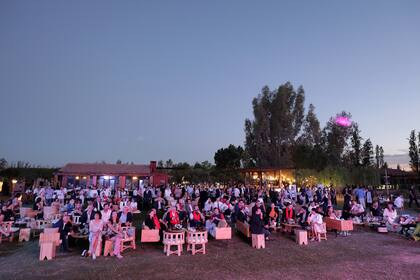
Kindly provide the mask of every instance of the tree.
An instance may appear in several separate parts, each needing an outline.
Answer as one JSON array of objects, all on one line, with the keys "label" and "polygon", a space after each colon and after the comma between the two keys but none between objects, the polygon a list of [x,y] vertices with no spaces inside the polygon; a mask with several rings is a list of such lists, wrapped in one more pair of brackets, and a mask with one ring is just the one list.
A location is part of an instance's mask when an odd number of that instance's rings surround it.
[{"label": "tree", "polygon": [[373,147],[372,143],[370,139],[367,139],[364,144],[363,146],[361,156],[362,154],[362,166],[367,167],[368,167],[372,166],[373,156]]},{"label": "tree", "polygon": [[254,98],[252,103],[253,107],[254,120],[245,119],[245,147],[247,162],[248,165],[262,167],[278,167],[291,165],[292,149],[301,131],[304,120],[304,104],[305,96],[303,87],[299,87],[296,92],[291,83],[287,82],[274,91],[271,91],[267,86],[263,88],[261,94]]},{"label": "tree", "polygon": [[117,165],[121,165],[122,163],[122,162],[119,158],[116,162]]},{"label": "tree", "polygon": [[399,170],[401,170],[400,164],[397,164],[397,165],[396,169]]},{"label": "tree", "polygon": [[361,144],[362,138],[360,135],[360,131],[357,124],[356,123],[353,127],[351,137],[351,142],[352,152],[351,150],[350,155],[351,161],[353,166],[357,167],[360,166],[361,162],[362,156],[361,157],[362,149]]},{"label": "tree", "polygon": [[380,167],[380,150],[379,145],[376,145],[375,148],[375,166],[378,170]]},{"label": "tree", "polygon": [[384,158],[384,150],[382,146],[380,146],[379,149],[379,167],[381,168],[383,167],[385,163]]},{"label": "tree", "polygon": [[5,158],[1,158],[0,161],[0,171],[6,169],[8,167],[8,163]]},{"label": "tree", "polygon": [[165,168],[172,168],[174,164],[172,160],[170,159],[168,159],[165,163]]},{"label": "tree", "polygon": [[164,166],[163,160],[159,160],[157,164],[157,167],[161,168],[165,167]]},{"label": "tree", "polygon": [[420,150],[419,152],[419,147],[417,144],[416,134],[415,130],[412,130],[410,134],[409,141],[409,152],[410,162],[410,166],[412,169],[416,174],[419,174],[419,156]]},{"label": "tree", "polygon": [[237,169],[241,167],[241,163],[244,151],[242,147],[241,146],[237,146],[237,147],[231,144],[226,148],[222,148],[215,152],[214,159],[216,166],[216,168],[221,169]]},{"label": "tree", "polygon": [[352,131],[352,126],[356,125],[354,123],[349,127],[345,127],[338,125],[335,121],[337,117],[345,117],[349,119],[351,118],[351,114],[344,111],[329,119],[327,123],[322,132],[322,138],[321,142],[324,147],[328,160],[328,164],[335,166],[338,165],[342,165],[343,161],[343,156],[345,149],[348,145],[348,141]]},{"label": "tree", "polygon": [[303,125],[303,132],[302,134],[299,138],[299,143],[304,145],[314,147],[312,146],[318,145],[320,144],[321,136],[320,122],[319,121],[315,113],[315,107],[312,103],[311,105],[310,103],[308,112],[306,116],[305,121]]}]

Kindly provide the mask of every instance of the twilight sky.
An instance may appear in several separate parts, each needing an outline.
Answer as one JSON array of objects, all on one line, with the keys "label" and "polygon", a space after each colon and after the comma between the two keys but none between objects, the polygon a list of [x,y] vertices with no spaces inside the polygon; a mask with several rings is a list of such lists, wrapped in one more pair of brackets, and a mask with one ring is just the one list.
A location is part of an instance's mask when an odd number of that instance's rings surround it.
[{"label": "twilight sky", "polygon": [[212,161],[215,150],[230,144],[242,145],[244,140],[244,119],[252,116],[251,101],[265,84],[274,87],[289,80],[296,86],[303,85],[306,92],[306,104],[313,103],[323,126],[329,117],[342,110],[350,111],[362,130],[362,136],[384,146],[386,154],[402,154],[407,152],[407,138],[411,129],[420,130],[420,0],[386,1],[244,1],[157,1],[26,1],[2,0],[0,5],[0,156],[10,161],[22,160],[45,165],[60,165],[67,162],[132,161],[139,163],[170,158],[176,161]]}]

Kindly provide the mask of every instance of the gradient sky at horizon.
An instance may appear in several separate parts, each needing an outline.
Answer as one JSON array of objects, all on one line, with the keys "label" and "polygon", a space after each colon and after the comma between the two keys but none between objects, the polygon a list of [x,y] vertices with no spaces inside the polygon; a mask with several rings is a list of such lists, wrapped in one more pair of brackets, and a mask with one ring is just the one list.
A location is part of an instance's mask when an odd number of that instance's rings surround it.
[{"label": "gradient sky at horizon", "polygon": [[306,92],[306,104],[313,103],[322,125],[330,117],[343,110],[351,112],[362,131],[362,136],[384,146],[386,154],[404,154],[408,147],[408,135],[412,129],[420,129],[420,1],[135,1],[15,1],[5,0],[0,2],[0,157],[5,157],[9,162],[22,160],[37,164],[57,166],[67,162],[126,161],[139,163],[171,158],[175,161],[212,161],[215,150],[230,144],[242,145],[244,140],[244,119],[252,117],[251,102],[265,84],[273,88],[290,80],[296,87],[302,84]]}]

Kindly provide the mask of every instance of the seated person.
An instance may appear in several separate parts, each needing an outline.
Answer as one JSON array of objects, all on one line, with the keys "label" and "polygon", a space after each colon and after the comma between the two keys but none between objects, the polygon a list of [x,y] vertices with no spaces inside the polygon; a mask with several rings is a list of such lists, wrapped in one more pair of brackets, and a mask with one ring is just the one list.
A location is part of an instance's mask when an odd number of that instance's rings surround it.
[{"label": "seated person", "polygon": [[81,216],[79,221],[80,223],[80,227],[81,229],[85,228],[89,225],[90,221],[94,219],[95,211],[94,211],[92,202],[89,202],[89,203],[86,210],[84,211],[83,212]]},{"label": "seated person", "polygon": [[306,227],[309,225],[308,222],[308,214],[309,216],[308,208],[306,206],[302,206],[299,210],[297,216],[296,214],[296,219],[298,224],[305,228]]},{"label": "seated person", "polygon": [[5,235],[3,236],[8,237],[10,236],[10,232],[8,232],[8,228],[5,227],[3,223],[4,221],[5,223],[4,216],[5,218],[4,214],[1,214],[0,212],[0,235]]},{"label": "seated person", "polygon": [[121,225],[124,226],[131,226],[132,224],[133,219],[132,217],[132,213],[128,211],[130,210],[129,207],[125,206],[122,211],[118,213],[118,217]]},{"label": "seated person", "polygon": [[75,207],[75,203],[74,199],[70,199],[66,205],[65,206],[65,211],[68,213],[72,213]]},{"label": "seated person", "polygon": [[238,204],[237,211],[235,215],[237,221],[244,223],[248,221],[248,216],[246,212],[245,206],[243,201],[239,201]]},{"label": "seated person", "polygon": [[[315,240],[315,237],[318,238],[318,233],[321,233],[323,229],[323,222],[322,215],[318,213],[317,213],[315,208],[312,208],[308,218],[308,224],[310,225],[312,233],[313,238],[312,236],[311,242]],[[319,238],[318,241],[320,241]]]},{"label": "seated person", "polygon": [[14,214],[12,210],[8,207],[5,205],[3,205],[0,212],[4,217],[3,221],[6,222],[10,221],[14,221],[15,220],[14,218]]},{"label": "seated person", "polygon": [[199,207],[196,205],[194,208],[194,209],[190,215],[189,219],[189,223],[191,228],[199,228],[204,226],[204,215],[199,211]]},{"label": "seated person", "polygon": [[124,258],[121,254],[121,242],[122,236],[123,238],[121,224],[119,223],[118,214],[115,210],[111,214],[110,218],[106,223],[105,239],[107,240],[111,240],[113,244],[113,254],[119,259]]},{"label": "seated person", "polygon": [[263,201],[260,197],[259,199],[255,201],[255,205],[252,208],[252,212],[251,216],[255,214],[254,213],[258,210],[256,209],[260,209],[264,216],[265,210],[263,205]]},{"label": "seated person", "polygon": [[212,215],[210,217],[206,222],[206,228],[209,233],[214,236],[215,234],[215,229],[218,227],[227,227],[228,224],[227,223],[225,219],[223,214],[221,213],[220,212],[218,208],[215,208]]},{"label": "seated person", "polygon": [[291,203],[287,203],[289,204],[286,204],[286,207],[283,212],[282,217],[282,222],[285,223],[290,223],[294,222],[295,218],[295,212]]},{"label": "seated person", "polygon": [[383,221],[386,223],[388,230],[395,231],[396,231],[397,225],[399,225],[395,223],[395,221],[397,217],[397,212],[394,208],[394,206],[392,202],[389,202],[383,213]]},{"label": "seated person", "polygon": [[411,217],[407,215],[402,215],[404,216],[400,216],[399,223],[399,224],[401,227],[400,234],[404,234],[407,237],[409,237],[408,230],[409,232],[409,229],[413,227],[413,228],[416,227],[416,221]]},{"label": "seated person", "polygon": [[382,210],[380,206],[378,201],[374,201],[370,209],[371,211],[372,216],[377,219],[382,218],[383,215]]},{"label": "seated person", "polygon": [[89,226],[89,255],[91,255],[93,260],[97,259],[96,258],[96,252],[98,247],[102,246],[102,231],[104,226],[102,221],[100,212],[95,212],[94,217],[94,219],[90,221]]},{"label": "seated person", "polygon": [[164,220],[165,220],[168,226],[168,228],[173,229],[181,229],[182,227],[181,220],[180,222],[179,214],[175,206],[171,206],[164,216]]},{"label": "seated person", "polygon": [[43,218],[43,210],[44,204],[41,198],[42,197],[38,197],[35,201],[33,208],[33,209],[36,213],[36,215],[35,219],[40,220],[44,219]]},{"label": "seated person", "polygon": [[412,235],[412,237],[414,240],[415,241],[419,241],[420,239],[420,213],[417,220],[417,224],[415,229]]},{"label": "seated person", "polygon": [[362,220],[363,222],[363,217],[365,213],[365,211],[364,207],[355,200],[353,200],[351,206],[350,213],[351,217],[360,217]]},{"label": "seated person", "polygon": [[156,209],[152,208],[146,216],[144,221],[145,229],[158,230],[159,230],[159,234],[162,241],[163,234],[163,230],[166,230],[167,226],[167,225],[164,221],[159,219],[157,215]]},{"label": "seated person", "polygon": [[268,240],[270,233],[268,229],[267,230],[268,226],[264,225],[263,213],[259,207],[252,216],[250,224],[250,230],[252,234],[264,234],[265,239]]},{"label": "seated person", "polygon": [[213,202],[212,204],[211,198],[208,198],[204,205],[204,212],[211,212],[213,207]]},{"label": "seated person", "polygon": [[270,207],[268,208],[267,215],[267,221],[270,227],[272,228],[276,228],[280,220],[280,214],[279,210],[275,205],[274,203],[271,203]]},{"label": "seated person", "polygon": [[70,220],[70,217],[66,214],[64,214],[58,222],[53,225],[54,228],[58,228],[59,229],[61,244],[63,253],[64,252],[69,252],[68,245],[68,238],[72,231],[72,224]]},{"label": "seated person", "polygon": [[327,212],[327,216],[332,219],[338,220],[341,218],[337,216],[332,206],[329,206]]},{"label": "seated person", "polygon": [[56,213],[58,213],[60,211],[61,203],[60,205],[60,201],[57,197],[51,204],[51,207],[55,208]]}]

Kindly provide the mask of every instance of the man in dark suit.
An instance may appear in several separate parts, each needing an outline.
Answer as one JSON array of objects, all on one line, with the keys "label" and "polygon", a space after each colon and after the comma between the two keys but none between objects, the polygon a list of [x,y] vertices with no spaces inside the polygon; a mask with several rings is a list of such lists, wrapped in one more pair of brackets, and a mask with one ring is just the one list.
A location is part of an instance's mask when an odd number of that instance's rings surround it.
[{"label": "man in dark suit", "polygon": [[54,228],[59,228],[60,238],[62,242],[62,251],[65,252],[69,252],[68,245],[68,239],[69,235],[72,230],[72,225],[70,221],[70,219],[68,215],[64,215],[58,222],[53,225]]},{"label": "man in dark suit", "polygon": [[94,208],[92,203],[89,203],[89,204],[86,210],[83,212],[81,218],[80,216],[80,220],[81,228],[85,227],[85,225],[89,226],[89,222],[94,219],[94,215],[95,213]]}]

